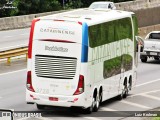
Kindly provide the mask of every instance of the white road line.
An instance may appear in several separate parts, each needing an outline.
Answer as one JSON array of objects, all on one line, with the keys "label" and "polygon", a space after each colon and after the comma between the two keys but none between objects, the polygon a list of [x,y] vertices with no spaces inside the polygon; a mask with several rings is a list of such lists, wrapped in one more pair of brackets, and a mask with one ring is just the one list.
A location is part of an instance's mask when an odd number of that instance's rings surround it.
[{"label": "white road line", "polygon": [[156,90],[146,92],[133,95],[127,97],[132,97],[141,95],[146,94],[153,93],[160,92],[160,89]]},{"label": "white road line", "polygon": [[152,83],[159,81],[160,81],[160,79],[155,79],[157,80],[152,80],[148,82],[137,85],[135,86],[138,87],[142,86]]},{"label": "white road line", "polygon": [[104,108],[100,108],[99,111],[107,111],[119,114],[124,115],[126,115],[127,117],[128,114],[122,111],[119,111],[114,109],[103,107]]},{"label": "white road line", "polygon": [[95,117],[94,117],[83,117],[83,118],[91,120],[103,120]]},{"label": "white road line", "polygon": [[135,103],[126,101],[124,100],[120,101],[120,102],[134,106],[145,109],[151,109],[151,108],[146,106]]},{"label": "white road line", "polygon": [[117,110],[109,108],[103,107],[98,110],[100,111],[117,111]]},{"label": "white road line", "polygon": [[24,35],[29,35],[29,33],[22,33],[24,34],[19,34],[23,36]]},{"label": "white road line", "polygon": [[28,69],[22,69],[20,70],[14,71],[5,73],[1,73],[0,76],[11,74],[18,72],[26,71]]},{"label": "white road line", "polygon": [[4,36],[4,38],[9,38],[14,36]]},{"label": "white road line", "polygon": [[0,48],[0,51],[4,51],[12,49],[14,49],[22,47],[27,47],[27,44],[20,44],[18,45],[17,45],[5,47]]},{"label": "white road line", "polygon": [[157,97],[150,95],[145,94],[141,94],[141,96],[142,96],[156,100],[159,100],[160,102],[160,98],[158,97]]}]

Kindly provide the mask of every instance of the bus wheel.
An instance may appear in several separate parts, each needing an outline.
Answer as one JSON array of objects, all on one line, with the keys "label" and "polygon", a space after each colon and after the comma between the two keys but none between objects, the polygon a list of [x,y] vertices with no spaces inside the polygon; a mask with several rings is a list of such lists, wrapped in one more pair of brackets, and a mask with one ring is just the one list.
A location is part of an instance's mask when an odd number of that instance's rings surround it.
[{"label": "bus wheel", "polygon": [[102,91],[100,91],[99,96],[99,100],[101,106],[102,100]]},{"label": "bus wheel", "polygon": [[85,110],[86,115],[87,114],[91,114],[95,105],[95,99],[93,97],[91,106],[86,109]]},{"label": "bus wheel", "polygon": [[98,111],[100,103],[99,95],[96,95],[95,103],[94,106],[93,111],[96,112]]},{"label": "bus wheel", "polygon": [[123,100],[122,99],[127,97],[128,93],[128,91],[127,84],[125,84],[121,94],[119,95],[118,95],[117,99],[119,100]]},{"label": "bus wheel", "polygon": [[117,97],[118,100],[122,100],[123,98],[123,90],[122,93],[119,95]]},{"label": "bus wheel", "polygon": [[132,81],[130,77],[128,89],[129,90],[133,89],[132,88]]},{"label": "bus wheel", "polygon": [[154,57],[155,60],[159,60],[159,57]]},{"label": "bus wheel", "polygon": [[141,62],[147,62],[147,57],[143,57],[145,58],[141,58]]},{"label": "bus wheel", "polygon": [[45,108],[45,106],[43,105],[38,105],[37,103],[37,109],[39,109],[40,110]]},{"label": "bus wheel", "polygon": [[124,86],[123,92],[122,90],[123,94],[123,98],[126,98],[128,94],[128,88],[126,83]]}]

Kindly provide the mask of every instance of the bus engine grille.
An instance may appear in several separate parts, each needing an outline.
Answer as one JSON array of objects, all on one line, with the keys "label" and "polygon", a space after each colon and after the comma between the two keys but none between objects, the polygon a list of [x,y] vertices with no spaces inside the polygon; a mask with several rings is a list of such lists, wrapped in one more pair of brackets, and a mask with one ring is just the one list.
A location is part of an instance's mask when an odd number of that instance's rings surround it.
[{"label": "bus engine grille", "polygon": [[68,57],[56,56],[40,55],[36,55],[35,58],[35,72],[38,77],[54,78],[57,79],[73,79],[75,75],[76,71],[77,62],[77,58]]}]

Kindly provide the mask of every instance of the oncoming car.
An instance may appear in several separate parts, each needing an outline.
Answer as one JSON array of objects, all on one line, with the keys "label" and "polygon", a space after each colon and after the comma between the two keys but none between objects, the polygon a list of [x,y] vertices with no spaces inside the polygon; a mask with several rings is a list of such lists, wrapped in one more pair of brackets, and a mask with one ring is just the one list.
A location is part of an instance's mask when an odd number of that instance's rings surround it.
[{"label": "oncoming car", "polygon": [[91,9],[103,8],[104,9],[116,9],[116,7],[113,2],[94,2],[88,7]]}]

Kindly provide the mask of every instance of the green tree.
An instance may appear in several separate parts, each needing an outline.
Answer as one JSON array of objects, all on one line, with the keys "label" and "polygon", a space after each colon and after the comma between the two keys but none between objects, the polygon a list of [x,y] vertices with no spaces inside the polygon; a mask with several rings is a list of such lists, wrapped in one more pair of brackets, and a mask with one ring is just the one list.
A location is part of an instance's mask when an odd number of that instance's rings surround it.
[{"label": "green tree", "polygon": [[7,2],[7,0],[0,0],[0,17],[6,17],[7,16],[9,11],[6,9],[4,7]]},{"label": "green tree", "polygon": [[67,0],[69,1],[64,1],[64,8],[67,9],[74,9],[83,7],[83,5],[82,0]]},{"label": "green tree", "polygon": [[7,2],[7,0],[0,0],[0,7],[3,7]]},{"label": "green tree", "polygon": [[18,12],[17,10],[17,15],[22,15],[31,14],[43,12],[53,11],[62,9],[62,8],[60,4],[57,0],[15,0],[14,2],[18,3],[16,4],[17,6]]},{"label": "green tree", "polygon": [[62,9],[62,7],[58,1],[56,0],[40,0],[39,5],[39,9],[40,7],[39,12],[45,12],[54,11]]}]

